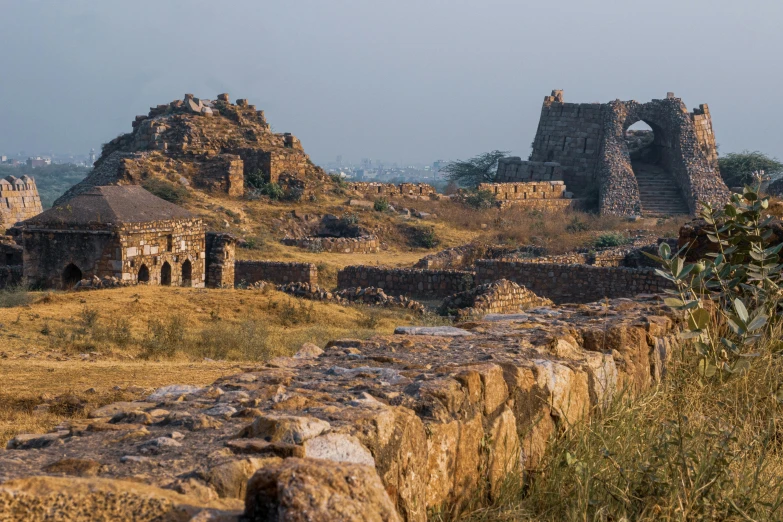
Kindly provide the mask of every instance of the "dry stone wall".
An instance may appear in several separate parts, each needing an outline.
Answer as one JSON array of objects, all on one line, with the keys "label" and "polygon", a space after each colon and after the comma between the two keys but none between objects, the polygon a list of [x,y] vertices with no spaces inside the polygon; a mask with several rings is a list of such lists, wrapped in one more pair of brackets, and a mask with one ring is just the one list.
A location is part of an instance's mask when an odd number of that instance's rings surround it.
[{"label": "dry stone wall", "polygon": [[235,266],[236,258],[235,254],[236,248],[237,238],[230,234],[213,232],[207,232],[205,237],[206,249],[206,286],[210,288],[233,288],[235,285]]},{"label": "dry stone wall", "polygon": [[313,263],[294,263],[270,261],[237,261],[235,265],[235,281],[237,285],[252,284],[261,281],[265,281],[277,284],[296,283],[308,283],[316,286],[318,282],[318,269]]},{"label": "dry stone wall", "polygon": [[338,272],[338,286],[340,290],[358,287],[376,287],[382,289],[386,294],[395,296],[400,295],[422,298],[440,298],[472,288],[474,276],[473,272],[453,270],[429,270],[376,267],[359,265],[346,267]]},{"label": "dry stone wall", "polygon": [[289,246],[294,246],[316,252],[345,253],[376,253],[380,251],[380,243],[377,236],[370,235],[355,237],[315,237],[311,236],[298,238],[290,237],[283,238],[282,243]]},{"label": "dry stone wall", "polygon": [[633,297],[639,294],[661,293],[671,285],[651,269],[640,269],[578,265],[533,263],[514,261],[492,260],[480,260],[475,263],[477,284],[489,283],[501,279],[508,279],[531,290],[537,295],[546,297],[557,303],[573,302],[584,303],[596,301],[604,298]]},{"label": "dry stone wall", "polygon": [[40,214],[43,210],[35,181],[26,175],[19,178],[9,176],[0,180],[0,234],[17,223]]},{"label": "dry stone wall", "polygon": [[524,161],[519,157],[513,156],[502,158],[498,162],[496,181],[500,183],[546,181],[563,180],[563,170],[560,164],[556,162],[528,161]]},{"label": "dry stone wall", "polygon": [[458,293],[445,298],[440,307],[440,313],[444,315],[455,314],[458,321],[481,318],[487,314],[500,314],[517,312],[531,308],[553,305],[552,301],[538,296],[526,288],[508,280],[503,279],[480,285],[470,290]]},{"label": "dry stone wall", "polygon": [[432,185],[421,183],[405,183],[397,184],[373,182],[353,182],[347,184],[347,190],[357,192],[368,198],[375,198],[384,197],[388,198],[411,197],[428,197],[432,194],[436,194],[436,189]]}]

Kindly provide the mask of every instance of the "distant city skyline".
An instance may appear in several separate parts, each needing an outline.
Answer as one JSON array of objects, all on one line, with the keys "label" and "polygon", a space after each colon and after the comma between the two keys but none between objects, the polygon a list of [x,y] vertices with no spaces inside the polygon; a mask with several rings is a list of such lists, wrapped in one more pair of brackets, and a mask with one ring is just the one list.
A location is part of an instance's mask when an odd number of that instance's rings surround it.
[{"label": "distant city skyline", "polygon": [[7,0],[1,3],[5,24],[0,35],[0,68],[5,76],[0,88],[0,154],[12,155],[23,149],[39,155],[43,149],[84,154],[130,129],[132,119],[152,106],[182,98],[187,91],[210,100],[223,91],[263,108],[275,132],[293,132],[316,163],[325,165],[341,155],[345,163],[373,157],[401,165],[467,158],[495,148],[525,157],[535,133],[542,100],[553,89],[565,89],[565,101],[580,102],[662,98],[671,90],[690,108],[709,103],[721,153],[758,150],[781,158],[783,152],[776,125],[783,117],[783,105],[767,102],[768,85],[777,85],[783,72],[773,66],[782,47],[783,3],[753,0],[740,3],[718,0],[640,2],[564,0],[556,4],[502,0],[400,0],[394,3],[303,0],[295,4],[237,1],[224,8],[231,24],[216,23],[214,2],[192,0],[186,3],[147,0],[125,3],[72,0],[68,2]]}]

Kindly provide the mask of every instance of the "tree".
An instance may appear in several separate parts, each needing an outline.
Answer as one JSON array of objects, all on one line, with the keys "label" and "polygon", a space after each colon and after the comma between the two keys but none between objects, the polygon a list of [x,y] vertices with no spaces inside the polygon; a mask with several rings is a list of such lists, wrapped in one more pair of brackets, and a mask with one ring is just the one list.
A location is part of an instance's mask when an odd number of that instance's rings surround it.
[{"label": "tree", "polygon": [[764,171],[765,175],[774,179],[783,173],[783,164],[775,158],[770,157],[759,151],[748,151],[746,150],[740,153],[730,153],[719,159],[719,166],[723,180],[730,187],[736,187],[749,185],[753,183],[753,172]]},{"label": "tree", "polygon": [[447,179],[456,183],[462,186],[471,187],[476,187],[481,183],[492,183],[496,180],[498,161],[508,155],[507,151],[494,150],[489,152],[478,155],[468,160],[461,161],[461,160],[451,162],[440,168],[440,172],[444,173]]}]

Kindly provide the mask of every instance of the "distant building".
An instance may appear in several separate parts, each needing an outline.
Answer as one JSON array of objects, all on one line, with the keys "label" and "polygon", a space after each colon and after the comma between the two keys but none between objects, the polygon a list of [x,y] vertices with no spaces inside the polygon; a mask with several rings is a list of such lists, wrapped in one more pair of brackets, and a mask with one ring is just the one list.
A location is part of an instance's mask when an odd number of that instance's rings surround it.
[{"label": "distant building", "polygon": [[33,157],[29,157],[26,162],[28,167],[35,168],[45,166],[51,164],[51,159],[49,158],[38,156],[34,158]]},{"label": "distant building", "polygon": [[93,166],[96,160],[96,156],[95,149],[93,148],[92,147],[89,153],[88,166]]}]

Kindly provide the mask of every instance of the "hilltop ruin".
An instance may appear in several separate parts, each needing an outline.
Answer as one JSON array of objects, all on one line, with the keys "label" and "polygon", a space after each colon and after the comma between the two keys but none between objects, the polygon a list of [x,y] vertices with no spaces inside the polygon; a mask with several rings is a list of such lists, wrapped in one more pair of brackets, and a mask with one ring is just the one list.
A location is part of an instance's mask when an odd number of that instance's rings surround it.
[{"label": "hilltop ruin", "polygon": [[263,112],[243,98],[231,104],[228,94],[219,94],[216,100],[199,99],[187,93],[183,100],[177,100],[151,108],[148,114],[136,116],[132,126],[133,130],[116,138],[105,144],[91,174],[55,201],[57,206],[92,187],[119,184],[141,184],[147,177],[160,177],[181,185],[238,196],[244,195],[246,176],[260,174],[267,182],[277,182],[289,177],[301,179],[324,176],[323,170],[314,165],[303,149],[299,140],[290,133],[274,133],[267,122]]},{"label": "hilltop ruin", "polygon": [[[565,103],[562,90],[554,90],[550,96],[545,97],[535,139],[527,162],[518,157],[504,158],[499,164],[498,183],[562,180],[576,198],[595,198],[596,188],[600,213],[615,215],[663,215],[696,213],[699,200],[718,205],[728,202],[729,192],[720,176],[717,159],[717,150],[709,108],[705,103],[690,113],[682,101],[669,92],[666,98],[643,103],[617,100],[607,103]],[[652,133],[629,130],[632,124],[643,121],[652,129]]]}]

